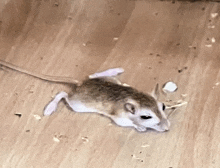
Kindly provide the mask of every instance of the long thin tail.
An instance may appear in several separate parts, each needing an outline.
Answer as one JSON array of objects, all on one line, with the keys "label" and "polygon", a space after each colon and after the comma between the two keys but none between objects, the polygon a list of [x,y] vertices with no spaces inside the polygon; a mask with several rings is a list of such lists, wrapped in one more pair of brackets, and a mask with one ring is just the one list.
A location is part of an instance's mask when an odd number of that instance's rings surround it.
[{"label": "long thin tail", "polygon": [[77,84],[80,82],[76,80],[73,80],[73,79],[69,77],[53,76],[46,75],[33,72],[29,72],[29,71],[22,68],[18,66],[12,64],[8,62],[6,62],[2,60],[0,60],[0,65],[1,65],[5,67],[21,73],[23,73],[36,78],[47,81],[51,82],[62,83],[68,83]]}]

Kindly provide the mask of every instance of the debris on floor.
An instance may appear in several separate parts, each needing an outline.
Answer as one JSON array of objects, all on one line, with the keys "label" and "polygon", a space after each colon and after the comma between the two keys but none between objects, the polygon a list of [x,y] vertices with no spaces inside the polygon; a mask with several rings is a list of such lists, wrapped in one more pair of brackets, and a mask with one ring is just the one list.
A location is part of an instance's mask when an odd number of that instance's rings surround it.
[{"label": "debris on floor", "polygon": [[148,144],[142,144],[141,147],[144,148],[151,146]]},{"label": "debris on floor", "polygon": [[23,115],[20,113],[15,113],[14,115],[18,116],[19,118]]},{"label": "debris on floor", "polygon": [[142,159],[138,157],[134,154],[130,156],[133,158],[131,159],[137,160],[141,162],[143,162],[143,159]]},{"label": "debris on floor", "polygon": [[188,67],[184,67],[184,68],[178,70],[179,73],[183,72],[183,71],[188,69]]},{"label": "debris on floor", "polygon": [[30,93],[34,93],[34,88],[35,86],[34,85],[30,85],[28,88],[28,92]]},{"label": "debris on floor", "polygon": [[89,141],[88,137],[82,137],[80,138],[84,141],[82,142],[85,143],[89,142]]},{"label": "debris on floor", "polygon": [[118,37],[114,37],[113,39],[114,41],[118,41],[119,38]]},{"label": "debris on floor", "polygon": [[41,120],[41,116],[37,115],[33,115],[36,120]]},{"label": "debris on floor", "polygon": [[166,109],[168,110],[172,110],[168,115],[167,117],[169,118],[169,115],[170,117],[172,113],[173,115],[174,111],[176,111],[177,108],[187,104],[188,102],[183,100],[179,100],[176,102],[169,103],[171,102],[167,103],[165,103],[166,105]]},{"label": "debris on floor", "polygon": [[218,15],[218,13],[211,13],[211,17],[214,18],[216,18]]},{"label": "debris on floor", "polygon": [[218,86],[220,85],[220,82],[216,82],[212,88],[213,89]]},{"label": "debris on floor", "polygon": [[213,43],[217,42],[216,41],[214,37],[212,38],[211,39],[212,44]]},{"label": "debris on floor", "polygon": [[60,142],[60,139],[56,138],[58,137],[53,137],[53,140],[56,142]]},{"label": "debris on floor", "polygon": [[209,25],[208,28],[214,29],[216,27],[213,25]]},{"label": "debris on floor", "polygon": [[182,100],[178,100],[180,101],[174,102],[171,104],[173,105],[169,104],[171,105],[167,104],[166,105],[166,109],[174,109],[178,107],[180,107],[187,104],[187,102]]},{"label": "debris on floor", "polygon": [[110,123],[106,126],[112,126],[114,124]]},{"label": "debris on floor", "polygon": [[82,44],[84,47],[91,44],[90,40],[89,42],[88,40],[87,42]]},{"label": "debris on floor", "polygon": [[205,45],[206,47],[211,48],[213,46],[210,44]]},{"label": "debris on floor", "polygon": [[67,141],[67,136],[63,135],[61,135],[57,134],[59,135],[54,135],[53,140],[56,142],[60,142],[61,140],[65,140],[66,139]]}]

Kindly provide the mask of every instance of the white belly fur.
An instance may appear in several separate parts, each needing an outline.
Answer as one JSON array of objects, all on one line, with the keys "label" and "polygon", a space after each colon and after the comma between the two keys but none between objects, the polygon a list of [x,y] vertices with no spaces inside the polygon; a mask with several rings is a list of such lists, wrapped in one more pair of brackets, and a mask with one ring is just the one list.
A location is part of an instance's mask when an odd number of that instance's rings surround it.
[{"label": "white belly fur", "polygon": [[129,119],[127,118],[115,118],[113,119],[116,124],[118,125],[127,127],[128,126],[134,126],[133,122]]},{"label": "white belly fur", "polygon": [[83,103],[79,101],[77,101],[73,100],[69,102],[70,107],[76,112],[98,112],[97,109],[89,107],[88,107]]}]

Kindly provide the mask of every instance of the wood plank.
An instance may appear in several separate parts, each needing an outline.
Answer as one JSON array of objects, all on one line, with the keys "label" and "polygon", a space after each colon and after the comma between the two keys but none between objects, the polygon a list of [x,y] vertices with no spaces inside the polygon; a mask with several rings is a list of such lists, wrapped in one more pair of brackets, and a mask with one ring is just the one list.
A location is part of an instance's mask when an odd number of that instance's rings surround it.
[{"label": "wood plank", "polygon": [[[7,61],[30,71],[55,76],[64,76],[79,80],[83,80],[86,76],[95,72],[115,67],[123,67],[126,71],[121,77],[122,81],[144,92],[150,92],[158,82],[161,86],[168,81],[174,81],[178,86],[177,92],[161,96],[161,101],[177,101],[183,99],[182,94],[186,94],[187,105],[179,108],[170,117],[171,127],[169,132],[161,133],[149,130],[145,133],[139,133],[130,128],[118,127],[107,118],[93,114],[83,114],[71,112],[63,103],[59,104],[58,112],[48,117],[44,117],[42,112],[44,107],[56,93],[62,90],[70,92],[71,88],[65,85],[42,81],[0,66],[0,92],[2,96],[0,100],[1,113],[0,124],[0,163],[3,168],[28,168],[33,167],[64,168],[68,167],[93,168],[99,167],[112,168],[153,168],[177,168],[220,167],[220,137],[219,133],[220,127],[220,85],[219,28],[220,30],[219,13],[220,5],[216,3],[194,2],[195,3],[160,1],[105,1],[101,0],[91,1],[28,1],[23,0],[11,1],[4,1],[0,2],[0,59]],[[40,121],[35,116],[41,116]],[[21,117],[14,115],[21,113]]]}]

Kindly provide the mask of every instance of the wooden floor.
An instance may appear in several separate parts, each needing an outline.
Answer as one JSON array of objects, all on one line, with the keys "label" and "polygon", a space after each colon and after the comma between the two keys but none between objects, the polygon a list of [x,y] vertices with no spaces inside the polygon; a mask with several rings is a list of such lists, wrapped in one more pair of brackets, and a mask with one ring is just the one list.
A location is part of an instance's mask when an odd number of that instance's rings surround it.
[{"label": "wooden floor", "polygon": [[0,66],[0,115],[0,164],[2,168],[159,168],[220,168],[220,40],[220,4],[212,2],[176,2],[147,0],[143,1],[125,0],[116,1],[100,0],[77,0],[73,1],[69,0],[58,1],[58,0],[31,1],[21,0],[1,0],[0,5],[0,59],[10,62],[29,71],[55,76],[64,76],[79,80],[83,80],[86,76],[95,72],[115,67],[123,67],[126,71],[121,77],[122,81],[144,92],[150,92],[158,82],[161,86],[168,81],[174,81],[178,86],[177,92],[163,96],[160,100],[175,102],[183,100],[189,103],[179,108],[170,116],[171,126],[170,131],[165,133],[159,133],[155,131],[149,131],[145,133],[139,133],[131,128],[116,127],[108,118],[93,114],[82,114],[71,112],[63,103],[59,104],[58,112],[48,117],[42,116],[44,107],[56,93],[62,90],[70,92],[70,88],[64,85],[43,81],[11,70]]}]

